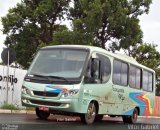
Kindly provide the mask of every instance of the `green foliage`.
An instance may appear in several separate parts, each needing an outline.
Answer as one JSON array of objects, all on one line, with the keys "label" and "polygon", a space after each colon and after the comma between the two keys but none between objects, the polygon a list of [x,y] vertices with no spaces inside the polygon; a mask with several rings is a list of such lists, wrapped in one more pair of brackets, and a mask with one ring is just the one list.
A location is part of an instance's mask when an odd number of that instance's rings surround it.
[{"label": "green foliage", "polygon": [[16,106],[12,104],[8,104],[6,103],[2,105],[1,108],[2,109],[17,110],[19,110],[21,109]]},{"label": "green foliage", "polygon": [[7,37],[5,43],[7,46],[9,43],[10,47],[11,47],[15,49],[17,56],[17,62],[25,68],[28,68],[29,65],[32,60],[37,49],[42,44],[48,45],[52,40],[53,42],[53,36],[54,32],[55,32],[64,27],[65,26],[57,25],[55,21],[60,20],[64,19],[64,14],[66,14],[68,9],[70,0],[60,0],[56,1],[52,0],[22,0],[22,2],[17,4],[16,7],[10,9],[8,13],[5,17],[2,17],[3,31],[4,34],[7,34]]},{"label": "green foliage", "polygon": [[160,80],[156,85],[156,96],[160,96]]},{"label": "green foliage", "polygon": [[146,66],[155,70],[156,74],[156,78],[157,82],[156,87],[157,87],[156,94],[159,95],[160,95],[160,54],[156,49],[156,45],[145,43],[143,44],[138,46],[137,48],[133,49],[132,53],[131,54],[138,62]]},{"label": "green foliage", "polygon": [[26,109],[24,110],[29,111],[35,111],[35,107],[26,107]]},{"label": "green foliage", "polygon": [[137,49],[133,50],[132,54],[133,58],[134,56],[138,62],[155,70],[160,66],[160,54],[156,49],[156,45],[145,43],[137,47]]},{"label": "green foliage", "polygon": [[54,38],[53,43],[58,45],[59,44],[66,44],[75,45],[73,44],[82,45],[93,45],[94,41],[92,41],[93,38],[89,35],[81,33],[77,31],[75,31],[63,30],[65,31],[57,32],[54,34]]},{"label": "green foliage", "polygon": [[137,43],[141,43],[142,41],[142,32],[139,25],[139,21],[138,16],[143,14],[144,13],[148,13],[149,7],[152,1],[150,0],[135,0],[131,1],[125,0],[119,0],[121,1],[113,0],[75,0],[75,7],[70,9],[71,13],[71,19],[73,19],[74,25],[74,30],[90,35],[95,38],[94,39],[95,43],[104,48],[107,46],[112,50],[118,49],[122,48],[127,49],[131,46],[135,46]]}]

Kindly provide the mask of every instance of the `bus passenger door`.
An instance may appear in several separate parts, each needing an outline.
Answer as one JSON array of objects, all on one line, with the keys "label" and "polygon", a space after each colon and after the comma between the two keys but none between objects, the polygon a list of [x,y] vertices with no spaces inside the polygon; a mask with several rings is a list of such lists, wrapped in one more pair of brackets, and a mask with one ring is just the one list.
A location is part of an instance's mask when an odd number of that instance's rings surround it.
[{"label": "bus passenger door", "polygon": [[115,100],[114,96],[112,92],[111,72],[111,64],[110,59],[106,56],[100,54],[96,54],[96,58],[91,58],[88,64],[88,68],[87,66],[85,77],[84,80],[84,94],[83,98],[88,101],[93,100],[97,101],[99,105],[99,114],[105,114],[112,113],[113,109],[112,108],[115,102]]}]

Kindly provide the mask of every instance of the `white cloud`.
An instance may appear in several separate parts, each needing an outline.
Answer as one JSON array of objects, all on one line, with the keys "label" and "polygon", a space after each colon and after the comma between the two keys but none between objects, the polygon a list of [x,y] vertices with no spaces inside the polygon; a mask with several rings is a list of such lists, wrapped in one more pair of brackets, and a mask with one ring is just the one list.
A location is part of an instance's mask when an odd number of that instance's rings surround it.
[{"label": "white cloud", "polygon": [[150,5],[150,10],[148,15],[146,14],[141,16],[140,18],[140,22],[141,28],[143,32],[144,38],[143,36],[143,41],[149,43],[153,43],[157,45],[158,45],[158,51],[160,51],[160,35],[159,37],[160,31],[160,7],[159,9],[160,5],[160,0],[155,0],[151,1],[153,2],[151,6]]}]

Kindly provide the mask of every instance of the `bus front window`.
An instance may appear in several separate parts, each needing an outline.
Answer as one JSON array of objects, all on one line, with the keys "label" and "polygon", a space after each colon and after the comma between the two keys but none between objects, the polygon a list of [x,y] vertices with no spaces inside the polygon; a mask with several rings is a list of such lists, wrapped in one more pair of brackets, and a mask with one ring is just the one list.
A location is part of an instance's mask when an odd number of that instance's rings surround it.
[{"label": "bus front window", "polygon": [[88,52],[85,50],[64,49],[63,49],[43,49],[38,53],[29,69],[28,74],[28,75],[32,75],[37,74],[35,75],[51,76],[55,76],[67,78],[76,78],[80,77],[83,69]]}]

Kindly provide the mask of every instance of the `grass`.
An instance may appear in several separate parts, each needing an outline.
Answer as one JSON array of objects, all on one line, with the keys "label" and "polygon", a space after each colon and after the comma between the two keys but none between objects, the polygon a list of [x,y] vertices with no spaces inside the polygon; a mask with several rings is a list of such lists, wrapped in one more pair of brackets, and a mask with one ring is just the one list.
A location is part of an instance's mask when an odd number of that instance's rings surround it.
[{"label": "grass", "polygon": [[0,109],[13,110],[22,110],[31,111],[35,111],[35,108],[33,107],[25,107],[21,108],[23,107],[19,107],[17,106],[12,104],[4,103],[1,107],[0,105]]},{"label": "grass", "polygon": [[29,111],[35,111],[35,108],[33,107],[26,107],[26,110]]},{"label": "grass", "polygon": [[0,108],[2,109],[13,110],[20,110],[20,108],[12,104],[8,104],[7,103],[3,104]]}]

